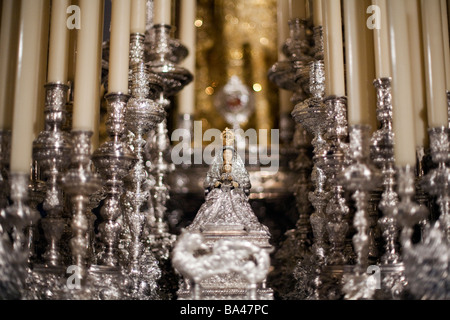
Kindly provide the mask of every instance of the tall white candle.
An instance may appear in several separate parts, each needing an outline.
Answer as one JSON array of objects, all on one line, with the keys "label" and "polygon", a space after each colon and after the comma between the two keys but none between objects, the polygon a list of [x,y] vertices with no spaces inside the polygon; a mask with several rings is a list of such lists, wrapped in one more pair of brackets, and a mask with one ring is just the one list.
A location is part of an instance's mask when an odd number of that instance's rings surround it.
[{"label": "tall white candle", "polygon": [[146,28],[146,11],[147,13],[146,4],[146,0],[131,0],[131,25],[130,32],[133,33],[138,33],[145,34]]},{"label": "tall white candle", "polygon": [[69,30],[67,27],[67,9],[70,5],[70,0],[53,0],[51,8],[50,38],[49,49],[48,81],[52,83],[67,83],[68,67]]},{"label": "tall white candle", "polygon": [[416,152],[415,133],[414,110],[411,75],[410,50],[408,34],[407,7],[407,1],[403,0],[396,0],[394,1],[388,1],[388,9],[390,36],[390,42],[392,74],[392,93],[393,115],[393,128],[395,135],[395,145],[394,150],[395,162],[397,166],[415,166],[416,162]]},{"label": "tall white candle", "polygon": [[50,22],[51,8],[50,4],[50,0],[44,0],[44,10],[43,17],[41,21],[40,30],[40,53],[38,89],[38,95],[36,99],[37,106],[35,114],[34,127],[34,139],[37,139],[38,135],[45,129],[45,108],[46,90],[45,85],[48,81],[47,75],[48,73],[48,64],[49,42]]},{"label": "tall white candle", "polygon": [[448,110],[446,91],[445,72],[444,53],[443,38],[440,0],[429,0],[425,1],[421,0],[424,44],[425,50],[425,62],[426,84],[427,98],[428,124],[431,128],[435,127],[448,126]]},{"label": "tall white candle", "polygon": [[408,7],[407,5],[408,25],[411,60],[411,77],[413,89],[412,91],[415,114],[415,123],[416,143],[418,147],[426,147],[428,144],[428,128],[426,104],[425,85],[424,58],[423,52],[422,29],[422,23],[420,15],[420,5],[419,0],[410,0]]},{"label": "tall white candle", "polygon": [[322,2],[322,1],[323,0],[313,0],[313,22],[314,26],[322,26],[323,24]]},{"label": "tall white candle", "polygon": [[441,8],[442,20],[443,34],[444,56],[445,60],[446,80],[446,90],[450,92],[450,47],[449,34],[448,11],[447,4],[446,0],[441,0]]},{"label": "tall white candle", "polygon": [[101,84],[98,76],[101,65],[98,53],[101,47],[101,43],[98,39],[102,29],[98,20],[102,21],[103,12],[103,0],[80,0],[81,18],[82,24],[78,34],[77,45],[78,43],[78,52],[75,75],[75,84],[73,114],[73,121],[72,126],[73,130],[94,131],[95,125],[97,118],[96,113],[99,113],[99,92]]},{"label": "tall white candle", "polygon": [[[100,45],[98,49],[97,56],[97,60],[99,63],[99,67],[97,70],[97,77],[99,85],[97,88],[98,92],[94,95],[99,98],[94,102],[95,118],[94,120],[93,135],[91,139],[91,149],[93,153],[99,146],[100,144],[100,136],[99,132],[100,124],[100,114],[101,102],[103,97],[105,93],[104,86],[100,83],[102,83],[102,70],[101,66],[102,56],[102,46]],[[100,17],[98,20],[98,27],[100,31],[98,38],[98,43],[101,44],[103,43],[104,14],[104,9],[105,5],[103,0],[102,5],[100,13]]]},{"label": "tall white candle", "polygon": [[326,89],[325,91],[327,96],[333,95],[340,96],[346,96],[345,86],[344,65],[344,57],[342,31],[341,6],[340,0],[323,0],[322,5],[324,24],[324,40],[325,44],[324,61],[326,73]]},{"label": "tall white candle", "polygon": [[372,3],[380,8],[380,29],[375,28],[374,31],[375,56],[376,74],[376,78],[387,78],[391,77],[391,69],[389,57],[389,30],[387,14],[387,0],[373,0]]},{"label": "tall white candle", "polygon": [[[181,13],[180,36],[180,41],[186,46],[189,51],[189,56],[183,61],[183,67],[190,71],[195,77],[196,61],[196,39],[197,41],[196,32],[195,21],[197,13],[197,0],[183,0],[181,3]],[[179,114],[194,114],[195,110],[195,81],[192,81],[185,89],[180,92],[179,99]]]},{"label": "tall white candle", "polygon": [[45,0],[22,0],[21,6],[20,25],[20,34],[15,96],[14,101],[13,126],[12,135],[10,170],[13,173],[29,173],[31,165],[34,122],[31,115],[35,113],[37,104],[36,101],[38,90],[40,51],[40,44],[41,22],[43,18]]},{"label": "tall white candle", "polygon": [[368,37],[369,33],[366,31],[365,22],[365,11],[367,7],[365,0],[344,0],[344,20],[346,44],[347,75],[348,119],[349,125],[363,124],[372,126],[372,130],[377,129],[373,126],[376,122],[376,111],[372,102],[369,98],[375,98],[368,92],[374,92],[372,84],[375,75],[373,72],[374,59],[373,44],[373,39]]},{"label": "tall white candle", "polygon": [[162,24],[171,25],[171,0],[154,0],[154,10],[153,8],[154,16],[154,24]]},{"label": "tall white candle", "polygon": [[111,25],[110,54],[109,64],[108,87],[108,92],[123,93],[128,94],[128,83],[129,61],[130,33],[130,14],[131,8],[129,0],[112,0]]},{"label": "tall white candle", "polygon": [[290,19],[300,18],[301,19],[305,19],[307,18],[306,7],[306,0],[289,0],[289,9]]},{"label": "tall white candle", "polygon": [[19,27],[18,23],[20,18],[20,2],[13,0],[4,0],[2,5],[0,39],[0,130],[11,130],[12,118],[15,77],[17,57],[18,35]]}]

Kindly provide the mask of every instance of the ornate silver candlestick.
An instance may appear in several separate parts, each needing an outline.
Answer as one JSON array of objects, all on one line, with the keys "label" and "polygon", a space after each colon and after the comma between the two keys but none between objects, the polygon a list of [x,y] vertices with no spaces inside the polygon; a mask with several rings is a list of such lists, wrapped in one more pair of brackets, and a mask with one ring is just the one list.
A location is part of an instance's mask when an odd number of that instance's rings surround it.
[{"label": "ornate silver candlestick", "polygon": [[311,178],[315,187],[314,192],[309,192],[309,199],[315,210],[310,218],[314,239],[312,250],[314,255],[312,259],[300,262],[295,272],[298,282],[297,287],[302,291],[306,289],[305,296],[310,299],[319,299],[319,288],[321,285],[320,277],[321,267],[325,263],[325,259],[327,250],[326,238],[326,222],[325,209],[329,199],[329,195],[326,189],[326,177],[324,169],[323,171],[324,158],[326,154],[326,142],[323,136],[328,126],[326,106],[322,102],[325,76],[323,67],[323,61],[317,60],[310,64],[310,89],[313,97],[297,105],[292,113],[295,120],[300,123],[314,136],[312,143],[314,148],[313,153],[313,168]]},{"label": "ornate silver candlestick", "polygon": [[343,195],[343,187],[337,178],[340,173],[344,170],[348,145],[342,141],[347,138],[347,101],[346,97],[340,97],[332,96],[325,99],[324,102],[327,107],[328,119],[329,126],[327,133],[327,138],[329,142],[327,153],[324,158],[324,170],[329,178],[330,198],[326,208],[327,218],[327,230],[329,237],[330,245],[330,252],[327,261],[327,265],[342,265],[346,264],[349,258],[348,252],[344,254],[346,236],[349,226],[345,218],[349,213],[349,208]]},{"label": "ornate silver candlestick", "polygon": [[378,222],[381,228],[385,251],[381,259],[381,268],[383,277],[382,282],[382,293],[388,298],[398,298],[404,291],[406,285],[404,271],[404,266],[397,248],[398,234],[400,230],[395,209],[398,205],[398,195],[395,190],[396,182],[396,170],[394,162],[394,134],[392,124],[392,105],[391,82],[391,78],[382,78],[374,80],[374,84],[377,94],[377,117],[381,124],[381,128],[375,132],[372,138],[371,154],[373,161],[381,171],[383,178],[383,190],[378,207],[382,212],[384,216]]},{"label": "ornate silver candlestick", "polygon": [[[442,279],[436,279],[435,276],[428,277],[426,273],[431,269],[433,274],[435,266],[439,265],[430,259],[422,260],[429,255],[433,256],[436,252],[438,244],[433,243],[433,246],[427,246],[432,243],[425,243],[425,247],[420,250],[415,250],[412,244],[411,237],[413,233],[413,227],[428,216],[428,210],[424,207],[416,204],[413,200],[415,192],[415,173],[413,168],[407,166],[398,168],[397,188],[401,201],[392,209],[399,222],[403,227],[401,235],[401,240],[403,248],[404,273],[406,274],[406,278],[403,276],[397,283],[397,290],[401,293],[407,284],[408,291],[422,298],[421,293],[429,291],[431,284],[433,292],[437,288],[436,284],[436,280],[442,283]],[[423,268],[429,263],[433,264],[426,270]],[[435,256],[435,260],[440,259]],[[440,242],[441,248],[444,248]]]},{"label": "ornate silver candlestick", "polygon": [[83,282],[86,280],[88,263],[87,258],[89,254],[90,240],[91,237],[88,232],[90,228],[90,222],[92,214],[88,209],[90,199],[90,195],[98,191],[101,187],[101,182],[97,174],[93,173],[90,167],[91,163],[90,155],[91,149],[91,140],[92,132],[88,131],[72,131],[73,151],[71,163],[71,167],[63,178],[62,182],[66,193],[70,198],[73,216],[71,226],[73,236],[70,241],[70,245],[72,252],[72,263],[78,267],[80,272],[77,274]]},{"label": "ornate silver candlestick", "polygon": [[[178,56],[173,52],[173,46],[170,45],[171,41],[170,34],[171,26],[159,24],[153,26],[154,37],[148,54],[149,67],[151,72],[157,74],[163,78],[164,84],[164,96],[169,97],[174,95],[180,91],[193,80],[192,74],[187,70],[175,65],[174,58]],[[175,61],[179,61],[178,57]]]},{"label": "ornate silver candlestick", "polygon": [[126,105],[129,99],[128,95],[121,93],[110,93],[106,95],[108,110],[107,130],[111,140],[106,142],[95,151],[92,157],[94,163],[105,181],[105,187],[107,196],[104,204],[101,210],[101,215],[104,220],[99,227],[102,240],[105,245],[104,251],[100,253],[100,261],[104,266],[117,267],[117,237],[121,227],[116,220],[121,216],[120,199],[123,192],[123,179],[129,172],[137,160],[126,144],[120,140],[125,132],[125,111]]},{"label": "ornate silver candlestick", "polygon": [[423,179],[423,188],[431,195],[437,197],[436,203],[438,204],[440,211],[439,221],[448,243],[450,243],[450,170],[447,165],[450,159],[449,151],[450,147],[449,135],[450,129],[446,127],[429,128],[431,157],[438,166],[436,169],[432,169]]},{"label": "ornate silver candlestick", "polygon": [[0,281],[2,284],[1,297],[7,299],[21,299],[25,294],[24,290],[27,274],[27,262],[29,254],[24,229],[39,219],[37,212],[28,206],[29,192],[28,188],[29,184],[29,174],[10,173],[10,192],[12,204],[5,209],[5,219],[3,222],[3,233],[0,234],[0,271]]},{"label": "ornate silver candlestick", "polygon": [[47,189],[43,207],[47,215],[42,221],[42,225],[47,239],[49,243],[47,251],[44,255],[47,264],[54,267],[61,265],[61,255],[59,251],[59,241],[62,235],[66,222],[62,215],[64,207],[64,202],[62,190],[60,187],[59,180],[66,170],[69,164],[72,147],[69,133],[60,130],[64,124],[66,115],[66,103],[68,86],[60,83],[49,83],[46,86],[45,117],[45,130],[41,132],[37,139],[33,142],[33,150],[34,156],[43,174],[46,183]]},{"label": "ornate silver candlestick", "polygon": [[165,203],[170,199],[169,191],[169,187],[166,182],[167,178],[167,174],[175,169],[174,165],[165,160],[166,153],[170,145],[167,133],[167,128],[166,119],[162,123],[158,124],[155,131],[152,135],[152,143],[153,147],[149,154],[152,161],[152,173],[155,178],[155,184],[152,189],[153,211],[149,221],[150,230],[148,239],[150,243],[154,244],[153,249],[157,257],[162,260],[167,260],[171,249],[176,237],[168,232],[169,231],[165,216],[167,208]]},{"label": "ornate silver candlestick", "polygon": [[343,289],[346,299],[371,299],[375,290],[375,286],[369,285],[368,281],[369,277],[366,272],[368,267],[369,251],[369,228],[368,205],[370,194],[369,192],[375,188],[379,182],[380,176],[376,168],[371,165],[370,160],[370,135],[369,137],[370,126],[362,125],[351,125],[350,132],[349,157],[353,163],[346,168],[338,177],[341,184],[346,185],[346,189],[353,192],[352,198],[355,200],[356,208],[353,224],[357,231],[353,238],[353,242],[358,261],[352,274],[345,274],[343,279],[344,285]]},{"label": "ornate silver candlestick", "polygon": [[[310,95],[309,76],[310,67],[309,66],[310,62],[313,61],[312,55],[314,50],[310,45],[307,35],[307,27],[308,21],[306,20],[297,18],[289,21],[290,37],[286,42],[283,50],[286,56],[291,62],[293,71],[295,72],[295,81],[305,95]],[[295,89],[293,99],[298,101],[305,100],[301,98],[296,99],[296,95],[302,95],[297,88]]]},{"label": "ornate silver candlestick", "polygon": [[[150,95],[153,99],[163,91],[162,81],[158,76],[150,74],[144,64],[141,63],[134,66],[132,72],[132,97],[128,102],[126,113],[126,123],[127,129],[133,133],[134,138],[132,142],[134,151],[138,160],[130,174],[126,179],[127,190],[124,194],[123,199],[124,217],[129,229],[131,237],[131,242],[129,248],[128,265],[128,269],[132,276],[140,278],[145,282],[151,278],[150,274],[143,273],[150,259],[155,260],[150,251],[143,250],[142,241],[142,233],[145,223],[145,214],[142,210],[142,205],[148,201],[150,195],[149,186],[144,183],[147,181],[147,173],[145,169],[144,156],[144,148],[146,144],[144,137],[149,131],[153,129],[165,118],[166,114],[165,110],[156,102],[150,99]],[[135,281],[135,293],[139,295],[140,281]],[[156,283],[149,285],[149,287],[156,288]],[[151,250],[151,247],[145,249]],[[157,272],[159,275],[159,268]]]},{"label": "ornate silver candlestick", "polygon": [[399,256],[396,246],[397,238],[399,229],[398,228],[395,216],[392,215],[392,209],[398,204],[398,196],[395,190],[394,144],[394,135],[392,125],[392,109],[391,78],[383,78],[373,81],[377,92],[377,117],[381,124],[381,128],[375,132],[372,138],[371,154],[374,162],[381,170],[383,177],[383,192],[381,196],[381,200],[378,207],[383,212],[383,216],[380,220],[379,223],[383,231],[383,236],[385,243],[385,252],[381,259],[383,265],[395,264],[399,262]]}]

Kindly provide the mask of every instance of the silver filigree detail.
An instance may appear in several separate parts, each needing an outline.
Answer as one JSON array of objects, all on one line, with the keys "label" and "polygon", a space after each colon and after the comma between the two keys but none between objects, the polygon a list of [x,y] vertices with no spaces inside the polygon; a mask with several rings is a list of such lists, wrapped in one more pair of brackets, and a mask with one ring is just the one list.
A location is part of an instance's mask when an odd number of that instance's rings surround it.
[{"label": "silver filigree detail", "polygon": [[100,253],[100,260],[103,265],[112,267],[117,266],[118,261],[117,256],[117,237],[122,226],[116,220],[122,216],[120,205],[120,198],[123,192],[123,178],[128,175],[129,171],[135,164],[137,160],[135,156],[128,147],[121,139],[125,133],[125,111],[126,105],[129,99],[128,95],[117,93],[111,93],[106,96],[108,109],[107,130],[110,136],[110,140],[101,145],[93,154],[92,159],[95,165],[105,182],[105,187],[107,196],[103,206],[100,212],[104,221],[99,227],[100,233],[102,240],[105,245],[103,252]]},{"label": "silver filigree detail", "polygon": [[[228,240],[222,239],[216,242],[210,247],[200,233],[193,233],[184,231],[178,240],[174,248],[172,262],[174,266],[177,270],[185,279],[190,281],[193,287],[190,299],[197,300],[204,299],[203,292],[209,284],[204,282],[210,278],[220,282],[220,277],[230,273],[233,274],[231,281],[239,275],[249,293],[244,297],[250,300],[256,300],[261,298],[258,293],[258,288],[265,280],[269,270],[270,264],[270,258],[267,251],[249,241],[243,240]],[[198,256],[194,253],[199,250],[212,251],[209,253]],[[231,287],[227,290],[232,291]],[[239,289],[243,289],[240,285]]]},{"label": "silver filigree detail", "polygon": [[45,113],[45,130],[41,132],[33,144],[33,156],[39,166],[45,180],[47,189],[43,207],[47,215],[42,221],[42,225],[46,237],[49,244],[44,257],[47,263],[52,266],[60,266],[62,257],[60,253],[59,242],[64,231],[66,222],[63,216],[64,202],[62,189],[60,183],[60,179],[67,169],[70,162],[70,158],[72,147],[70,134],[61,130],[65,121],[66,113],[66,102],[68,86],[60,83],[50,83],[45,86],[46,90]]}]

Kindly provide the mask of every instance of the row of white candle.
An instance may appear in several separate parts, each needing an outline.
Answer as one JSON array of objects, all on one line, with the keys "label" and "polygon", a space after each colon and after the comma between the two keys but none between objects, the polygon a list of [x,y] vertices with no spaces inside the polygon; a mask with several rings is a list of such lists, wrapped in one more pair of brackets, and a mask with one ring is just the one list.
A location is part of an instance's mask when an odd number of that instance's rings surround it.
[{"label": "row of white candle", "polygon": [[[448,126],[446,91],[450,91],[450,56],[446,0],[342,0],[343,8],[340,0],[313,0],[314,26],[324,25],[324,60],[326,76],[326,96],[348,96],[348,125],[361,124],[369,124],[374,131],[377,127],[375,90],[372,84],[375,78],[392,78],[393,111],[393,123],[396,139],[395,158],[398,165],[414,165],[416,161],[416,148],[428,146],[427,128]],[[291,0],[279,0],[278,8],[284,12],[278,14],[279,22],[279,47],[288,36],[286,29],[287,23],[286,17],[293,18],[306,18],[306,12],[297,15],[287,14],[287,9],[292,11]],[[372,30],[367,27],[367,20],[371,12],[366,11],[371,5],[375,6],[375,18],[380,20]],[[280,98],[285,110],[289,110],[290,105],[285,98]],[[305,0],[296,2],[306,9]],[[344,49],[342,28],[344,29],[346,42]],[[284,91],[279,96],[284,97]],[[279,58],[283,58],[280,51]]]},{"label": "row of white candle", "polygon": [[[100,102],[101,68],[104,4],[104,0],[79,0],[75,2],[68,0],[53,0],[50,7],[50,0],[3,0],[2,5],[2,12],[0,42],[0,130],[12,130],[12,140],[10,170],[14,173],[29,173],[32,156],[32,144],[37,134],[43,127],[43,110],[37,107],[44,104],[43,88],[44,83],[53,83],[68,84],[69,63],[76,61],[73,76],[75,82],[72,130],[94,131],[94,141],[98,134]],[[129,43],[131,33],[145,33],[146,23],[146,0],[112,0],[111,36],[110,45],[109,92],[128,93]],[[171,24],[171,1],[163,0],[154,0],[155,14],[154,23]],[[71,4],[78,4],[81,24],[75,37],[71,36],[67,24],[68,14],[67,10]],[[70,38],[76,41],[76,59],[69,60],[69,48],[75,45],[69,42]],[[47,67],[47,48],[48,50],[48,70]]]}]

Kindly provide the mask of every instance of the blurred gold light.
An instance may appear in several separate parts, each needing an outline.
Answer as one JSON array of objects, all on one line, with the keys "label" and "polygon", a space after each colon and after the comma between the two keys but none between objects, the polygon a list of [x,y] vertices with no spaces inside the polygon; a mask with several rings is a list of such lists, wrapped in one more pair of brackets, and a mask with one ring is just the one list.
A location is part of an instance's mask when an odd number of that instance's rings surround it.
[{"label": "blurred gold light", "polygon": [[197,27],[201,27],[203,25],[203,21],[199,19],[197,19],[194,23],[195,26]]},{"label": "blurred gold light", "polygon": [[255,92],[259,92],[263,89],[262,88],[261,84],[257,83],[256,83],[254,84],[253,85],[253,89]]},{"label": "blurred gold light", "polygon": [[260,39],[260,43],[263,45],[267,45],[269,44],[269,40],[267,38],[263,37],[261,38]]},{"label": "blurred gold light", "polygon": [[208,95],[213,95],[215,90],[214,89],[214,88],[210,86],[211,87],[207,87],[205,90],[205,93]]}]

